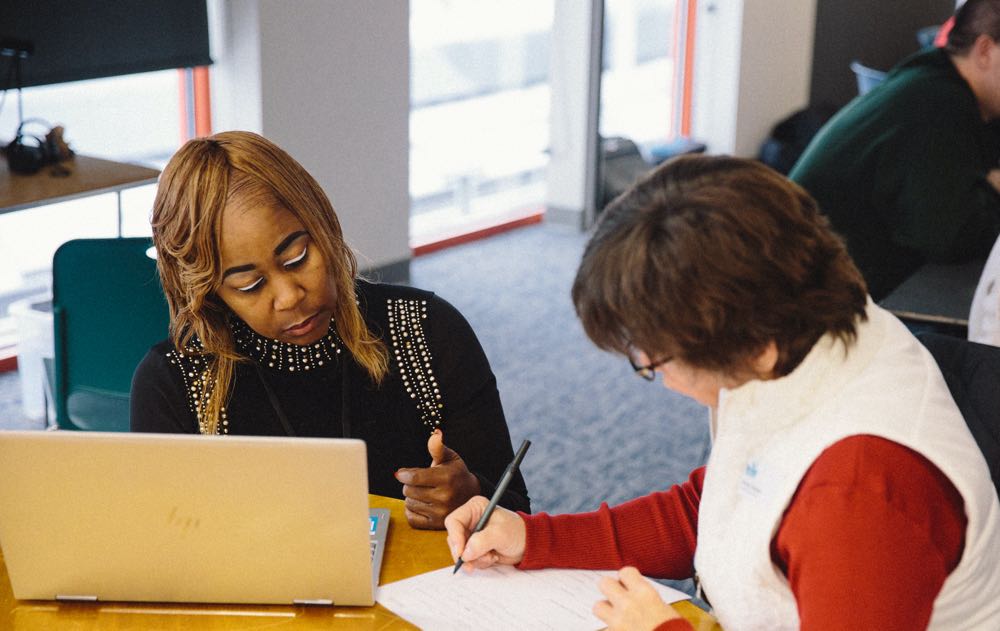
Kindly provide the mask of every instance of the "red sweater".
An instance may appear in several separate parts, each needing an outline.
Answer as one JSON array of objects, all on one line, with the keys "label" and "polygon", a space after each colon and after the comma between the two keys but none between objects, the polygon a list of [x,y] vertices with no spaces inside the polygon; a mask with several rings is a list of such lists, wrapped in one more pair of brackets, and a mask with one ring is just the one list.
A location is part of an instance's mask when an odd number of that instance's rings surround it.
[{"label": "red sweater", "polygon": [[[784,515],[771,545],[771,559],[786,575],[797,604],[802,630],[880,629],[886,631],[926,628],[931,615],[934,601],[949,573],[957,566],[963,550],[966,519],[962,498],[949,480],[923,456],[899,444],[875,436],[854,436],[835,443],[819,456],[803,478]],[[677,579],[692,577],[696,543],[698,510],[705,469],[695,469],[687,482],[610,508],[605,503],[595,512],[570,515],[523,515],[527,528],[526,551],[520,569],[550,567],[616,569],[630,564],[648,576]],[[685,620],[662,623],[657,631],[692,630]]]}]

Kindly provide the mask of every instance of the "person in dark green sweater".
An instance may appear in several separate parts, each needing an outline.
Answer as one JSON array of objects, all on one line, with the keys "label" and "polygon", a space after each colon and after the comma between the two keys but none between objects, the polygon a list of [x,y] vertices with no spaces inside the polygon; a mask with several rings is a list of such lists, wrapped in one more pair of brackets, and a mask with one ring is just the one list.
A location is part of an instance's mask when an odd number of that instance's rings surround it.
[{"label": "person in dark green sweater", "polygon": [[914,54],[894,68],[879,86],[848,104],[821,129],[788,175],[815,197],[837,231],[846,239],[848,249],[864,276],[873,299],[880,300],[926,262],[956,262],[985,258],[1000,232],[1000,138],[991,122],[1000,118],[1000,0],[970,0],[957,11],[947,47]]}]

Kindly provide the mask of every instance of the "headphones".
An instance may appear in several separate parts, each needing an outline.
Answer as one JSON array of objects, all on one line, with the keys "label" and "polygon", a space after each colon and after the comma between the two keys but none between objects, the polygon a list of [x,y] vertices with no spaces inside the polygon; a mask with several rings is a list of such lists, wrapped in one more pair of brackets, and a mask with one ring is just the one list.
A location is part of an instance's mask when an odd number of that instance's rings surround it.
[{"label": "headphones", "polygon": [[5,152],[10,172],[24,174],[34,174],[47,164],[59,161],[62,157],[57,144],[48,129],[45,138],[23,132],[25,125],[32,123],[38,123],[48,126],[42,119],[26,119],[19,124],[15,137],[5,148]]}]

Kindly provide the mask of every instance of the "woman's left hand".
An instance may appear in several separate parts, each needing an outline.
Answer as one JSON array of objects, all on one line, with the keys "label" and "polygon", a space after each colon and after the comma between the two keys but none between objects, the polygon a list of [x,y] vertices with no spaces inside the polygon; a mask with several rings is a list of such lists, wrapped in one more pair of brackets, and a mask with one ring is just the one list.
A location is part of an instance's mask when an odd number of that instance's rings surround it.
[{"label": "woman's left hand", "polygon": [[593,608],[593,613],[605,623],[609,631],[622,630],[653,630],[665,621],[682,617],[670,605],[663,601],[650,582],[633,567],[625,567],[618,571],[618,580],[608,577],[602,578],[598,587],[607,599],[596,603]]},{"label": "woman's left hand", "polygon": [[426,529],[444,529],[444,519],[452,511],[480,492],[479,480],[467,468],[461,457],[443,443],[443,432],[438,429],[433,432],[428,441],[428,450],[432,458],[431,466],[427,468],[401,468],[395,474],[396,479],[403,483],[403,494],[405,498],[405,514],[410,525],[415,528]]}]

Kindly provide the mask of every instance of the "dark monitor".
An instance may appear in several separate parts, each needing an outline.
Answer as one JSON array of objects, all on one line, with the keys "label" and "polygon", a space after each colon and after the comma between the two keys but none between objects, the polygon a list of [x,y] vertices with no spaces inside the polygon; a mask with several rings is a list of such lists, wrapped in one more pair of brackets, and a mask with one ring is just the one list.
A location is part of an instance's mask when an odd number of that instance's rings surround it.
[{"label": "dark monitor", "polygon": [[210,65],[206,0],[0,0],[0,85],[0,89],[16,87],[15,60],[19,58],[21,87],[52,84],[166,69]]}]

